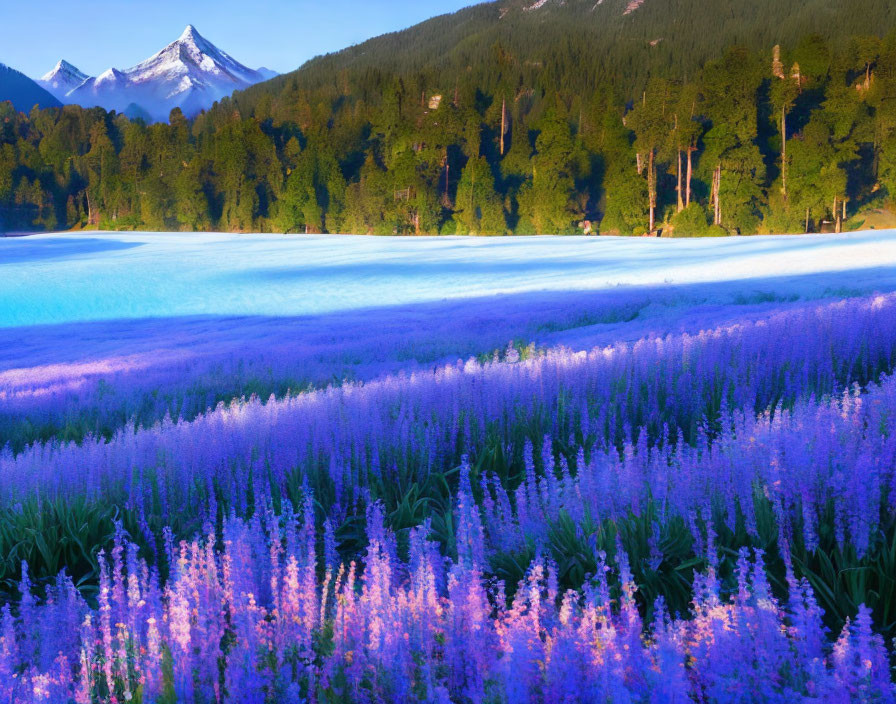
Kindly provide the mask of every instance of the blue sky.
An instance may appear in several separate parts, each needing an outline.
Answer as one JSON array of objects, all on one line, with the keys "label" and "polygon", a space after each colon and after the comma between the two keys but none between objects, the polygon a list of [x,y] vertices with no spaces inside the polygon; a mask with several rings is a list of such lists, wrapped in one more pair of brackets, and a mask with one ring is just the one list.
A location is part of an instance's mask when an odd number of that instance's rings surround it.
[{"label": "blue sky", "polygon": [[65,0],[1,0],[3,18],[0,22],[0,61],[35,78],[49,71],[61,57],[93,76],[112,66],[123,69],[138,63],[177,38],[188,24],[193,24],[202,35],[241,62],[253,68],[264,66],[282,72],[290,71],[316,55],[337,50],[380,34],[407,27],[433,16],[476,4],[474,0]]}]

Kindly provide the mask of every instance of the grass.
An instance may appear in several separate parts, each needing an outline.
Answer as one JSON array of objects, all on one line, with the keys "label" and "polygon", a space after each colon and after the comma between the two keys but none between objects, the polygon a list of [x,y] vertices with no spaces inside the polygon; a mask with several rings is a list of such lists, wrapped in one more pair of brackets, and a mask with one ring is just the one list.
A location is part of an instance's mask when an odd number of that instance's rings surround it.
[{"label": "grass", "polygon": [[[740,509],[732,523],[718,504],[713,510],[715,555],[723,589],[736,590],[735,568],[741,549],[762,550],[775,594],[781,599],[787,599],[787,561],[791,561],[794,577],[807,579],[826,615],[826,624],[833,634],[839,632],[847,618],[854,618],[861,603],[872,609],[876,628],[888,639],[896,637],[896,522],[886,519],[863,557],[852,546],[839,544],[835,536],[833,503],[818,527],[818,546],[810,549],[803,542],[800,522],[794,524],[792,541],[782,548],[774,507],[759,489],[754,495],[755,535],[749,532]],[[529,544],[514,552],[492,552],[488,557],[488,576],[503,580],[510,600],[538,552],[555,563],[560,589],[578,589],[595,574],[600,554],[612,563],[619,547],[626,551],[638,589],[637,597],[641,613],[649,623],[656,598],[662,597],[672,614],[687,614],[693,595],[693,575],[705,570],[710,562],[683,517],[665,515],[652,501],[633,514],[614,520],[587,517],[577,524],[565,512],[550,527],[546,545]],[[31,501],[0,511],[0,601],[17,601],[22,561],[28,562],[31,581],[39,586],[51,583],[62,569],[67,570],[88,602],[95,603],[99,573],[97,553],[111,547],[117,530],[124,530],[140,548],[141,556],[156,566],[164,580],[167,572],[163,547],[165,522],[152,516],[142,518],[129,509],[76,497],[52,502]],[[405,473],[372,488],[369,500],[383,503],[387,526],[397,534],[400,556],[405,559],[410,530],[428,523],[432,538],[438,541],[447,555],[456,557],[454,504],[459,473],[458,467],[443,473],[432,473],[421,481]],[[506,487],[515,487],[523,478],[513,454],[494,441],[477,457],[470,479],[481,511],[478,476],[494,473]],[[335,530],[340,557],[347,562],[360,556],[367,546],[364,505],[358,506]],[[284,490],[271,493],[270,506],[279,516],[287,505],[300,506],[310,485],[296,480]],[[170,526],[176,540],[193,538],[202,528],[196,519],[186,518]],[[316,494],[319,540],[323,545],[323,520],[329,510],[325,493],[323,499]],[[247,488],[252,497],[248,516],[266,507],[256,505],[254,479]],[[223,518],[230,510],[222,496],[217,518],[219,536]],[[699,520],[702,542],[709,540],[709,525]]]}]

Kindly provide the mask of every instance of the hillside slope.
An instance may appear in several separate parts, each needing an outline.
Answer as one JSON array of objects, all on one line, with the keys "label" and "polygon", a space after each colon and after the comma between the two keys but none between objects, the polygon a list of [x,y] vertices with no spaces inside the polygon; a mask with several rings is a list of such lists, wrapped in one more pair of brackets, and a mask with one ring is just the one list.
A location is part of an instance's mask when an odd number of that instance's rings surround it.
[{"label": "hillside slope", "polygon": [[[394,234],[662,234],[680,236],[837,231],[854,226],[857,215],[896,200],[896,10],[881,0],[754,0],[535,0],[505,0],[475,6],[307,63],[302,69],[223,98],[189,122],[177,116],[170,125],[151,126],[75,105],[30,119],[12,116],[0,126],[0,140],[15,144],[24,137],[35,149],[4,149],[0,155],[0,202],[14,227],[54,229],[61,223],[122,229]],[[181,76],[188,62],[174,49],[159,63]],[[136,99],[120,108],[133,117],[147,107]],[[110,71],[103,81],[128,83],[127,75]]]},{"label": "hillside slope", "polygon": [[639,91],[650,74],[682,79],[733,44],[764,51],[776,44],[791,44],[812,32],[829,39],[847,35],[881,34],[896,26],[896,5],[882,0],[753,0],[746,2],[739,0],[500,0],[470,7],[308,62],[296,72],[276,78],[265,86],[245,91],[250,97],[297,85],[307,90],[373,72],[385,74],[426,75],[438,83],[461,72],[476,74],[485,89],[501,79],[502,63],[511,60],[547,82],[563,81],[574,67],[584,88],[624,74],[629,90]]},{"label": "hillside slope", "polygon": [[57,99],[34,81],[23,74],[3,64],[0,64],[0,102],[11,101],[16,110],[28,113],[36,104],[42,108],[57,107],[62,105]]}]

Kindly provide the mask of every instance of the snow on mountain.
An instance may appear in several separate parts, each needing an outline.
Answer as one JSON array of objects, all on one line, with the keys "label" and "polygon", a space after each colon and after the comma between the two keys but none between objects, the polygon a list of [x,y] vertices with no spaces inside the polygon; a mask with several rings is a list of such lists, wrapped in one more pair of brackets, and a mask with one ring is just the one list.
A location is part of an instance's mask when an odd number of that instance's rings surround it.
[{"label": "snow on mountain", "polygon": [[64,102],[66,95],[90,78],[90,77],[71,64],[64,60],[60,60],[52,70],[36,81],[40,85],[42,86],[53,95]]},{"label": "snow on mountain", "polygon": [[93,85],[96,86],[120,85],[128,79],[123,72],[114,68],[110,68],[95,79],[91,79]]},{"label": "snow on mountain", "polygon": [[96,106],[120,112],[139,106],[155,120],[166,120],[171,110],[179,106],[187,116],[192,116],[235,91],[270,78],[272,73],[266,69],[257,71],[244,66],[200,35],[190,24],[179,38],[148,59],[127,70],[109,69],[98,77],[85,80],[65,95],[65,101],[87,107]]}]

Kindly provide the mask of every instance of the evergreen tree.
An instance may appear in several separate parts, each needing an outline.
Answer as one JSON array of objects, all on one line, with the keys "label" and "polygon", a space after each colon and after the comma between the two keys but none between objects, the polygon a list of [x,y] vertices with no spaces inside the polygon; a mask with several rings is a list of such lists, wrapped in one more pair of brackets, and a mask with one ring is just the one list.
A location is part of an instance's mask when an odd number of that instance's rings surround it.
[{"label": "evergreen tree", "polygon": [[781,194],[785,202],[787,198],[787,173],[788,169],[787,142],[788,138],[787,121],[788,117],[794,108],[801,89],[799,67],[795,65],[788,69],[781,60],[780,47],[776,45],[772,65],[772,71],[770,95],[773,111],[773,115],[778,127],[781,144],[780,152]]},{"label": "evergreen tree", "polygon": [[457,234],[492,235],[503,235],[506,231],[506,222],[502,204],[496,192],[494,178],[490,166],[484,157],[470,158],[464,169],[458,186],[454,217],[457,227]]},{"label": "evergreen tree", "polygon": [[563,117],[552,109],[542,121],[540,133],[536,141],[535,153],[532,158],[532,178],[522,187],[518,201],[521,215],[529,221],[537,234],[566,233],[574,231],[577,219],[581,218],[582,214],[574,200],[576,152],[569,125]]},{"label": "evergreen tree", "polygon": [[323,225],[323,214],[318,200],[315,182],[316,170],[316,159],[312,150],[307,150],[298,157],[298,164],[287,177],[285,189],[278,203],[278,228],[285,233],[293,233],[300,232],[308,234],[321,232]]},{"label": "evergreen tree", "polygon": [[[491,26],[486,5],[472,11],[471,25],[449,36],[426,35],[446,48],[465,36],[464,51],[436,64],[412,58],[427,56],[430,48],[377,39],[363,56],[352,51],[315,61],[299,72],[235,94],[189,121],[176,109],[165,124],[148,124],[99,109],[73,106],[20,113],[0,103],[0,215],[3,229],[96,226],[122,229],[341,232],[380,234],[497,233],[575,233],[583,217],[604,234],[643,234],[671,222],[676,235],[843,229],[844,219],[867,208],[879,208],[896,196],[896,34],[881,39],[833,0],[841,34],[834,42],[828,27],[799,16],[808,31],[805,37],[786,27],[724,51],[719,36],[699,35],[708,63],[684,56],[680,43],[601,54],[607,61],[596,61],[593,28],[585,25],[579,1],[552,7],[534,39],[522,41],[520,32],[536,14],[513,12]],[[661,15],[638,12],[625,22],[657,21]],[[476,23],[501,33],[484,44]],[[780,16],[779,7],[761,0],[768,17]],[[698,21],[726,32],[716,15]],[[884,28],[888,11],[875,7],[872,14]],[[728,0],[719,0],[733,13],[741,10]]]},{"label": "evergreen tree", "polygon": [[714,225],[724,227],[730,231],[748,234],[755,232],[759,226],[760,208],[764,200],[765,164],[756,142],[758,138],[758,93],[762,80],[761,68],[755,58],[742,48],[735,47],[729,50],[721,60],[708,64],[703,77],[703,109],[711,125],[705,136],[704,174],[712,181],[710,201]]},{"label": "evergreen tree", "polygon": [[634,145],[638,172],[645,174],[647,182],[648,208],[649,219],[647,225],[647,232],[654,232],[656,228],[656,217],[658,202],[658,160],[664,156],[663,148],[668,142],[670,134],[674,134],[674,119],[672,87],[669,82],[659,79],[653,79],[634,109],[627,117],[627,123],[634,132],[636,137]]},{"label": "evergreen tree", "polygon": [[605,113],[601,133],[601,153],[605,162],[604,191],[604,212],[600,227],[602,232],[622,235],[641,234],[648,222],[647,217],[648,194],[646,181],[639,176],[637,170],[637,161],[632,144],[633,138],[631,132],[624,124],[620,109],[610,109]]},{"label": "evergreen tree", "polygon": [[102,121],[97,121],[90,130],[90,150],[86,156],[87,186],[85,193],[88,205],[88,225],[98,225],[102,217],[107,214],[114,205],[113,200],[119,162],[112,141],[109,136],[106,124]]}]

